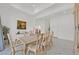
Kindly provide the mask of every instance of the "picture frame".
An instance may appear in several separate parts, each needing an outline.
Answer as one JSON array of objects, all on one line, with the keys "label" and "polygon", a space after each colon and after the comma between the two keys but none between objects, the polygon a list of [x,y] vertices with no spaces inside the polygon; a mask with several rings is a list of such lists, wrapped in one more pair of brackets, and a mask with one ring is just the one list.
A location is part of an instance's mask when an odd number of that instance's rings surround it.
[{"label": "picture frame", "polygon": [[27,22],[26,21],[18,20],[17,21],[17,29],[26,29],[26,24]]}]

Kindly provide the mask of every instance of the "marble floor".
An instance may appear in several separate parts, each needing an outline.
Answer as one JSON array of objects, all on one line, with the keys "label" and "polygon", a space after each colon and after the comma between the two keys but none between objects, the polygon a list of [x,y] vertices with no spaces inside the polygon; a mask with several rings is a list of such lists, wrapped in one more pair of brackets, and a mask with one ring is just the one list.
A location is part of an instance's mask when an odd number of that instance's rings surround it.
[{"label": "marble floor", "polygon": [[[53,44],[52,48],[48,50],[48,51],[43,54],[44,55],[73,55],[74,54],[73,51],[74,53],[73,45],[73,41],[66,40],[62,39],[55,38],[51,39],[53,40]],[[0,51],[0,55],[10,55],[10,50],[11,49],[7,48],[2,51]],[[22,53],[17,53],[19,55]]]},{"label": "marble floor", "polygon": [[74,45],[73,41],[66,40],[62,39],[57,39],[55,38],[53,39],[54,43],[53,41],[54,44],[52,48],[48,51],[47,50],[47,55],[73,55],[74,53],[74,47],[73,49]]}]

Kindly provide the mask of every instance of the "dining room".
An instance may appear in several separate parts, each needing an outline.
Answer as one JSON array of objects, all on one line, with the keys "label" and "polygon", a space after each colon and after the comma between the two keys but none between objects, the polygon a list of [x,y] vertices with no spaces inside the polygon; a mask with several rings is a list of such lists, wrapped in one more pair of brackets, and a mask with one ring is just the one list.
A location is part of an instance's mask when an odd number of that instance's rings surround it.
[{"label": "dining room", "polygon": [[0,29],[2,34],[0,35],[1,39],[2,39],[4,40],[0,41],[4,43],[0,43],[1,44],[0,46],[1,48],[0,55],[21,55],[19,54],[24,55],[57,55],[59,54],[60,55],[62,54],[67,55],[65,54],[70,55],[75,54],[73,53],[74,51],[74,47],[73,49],[74,43],[74,14],[73,16],[74,3],[45,3],[46,4],[42,3],[37,3],[39,4],[33,3],[28,3],[30,4],[24,3],[10,3],[12,4],[6,3],[2,3],[4,4],[0,4],[0,23],[1,21],[0,25],[1,23]]}]

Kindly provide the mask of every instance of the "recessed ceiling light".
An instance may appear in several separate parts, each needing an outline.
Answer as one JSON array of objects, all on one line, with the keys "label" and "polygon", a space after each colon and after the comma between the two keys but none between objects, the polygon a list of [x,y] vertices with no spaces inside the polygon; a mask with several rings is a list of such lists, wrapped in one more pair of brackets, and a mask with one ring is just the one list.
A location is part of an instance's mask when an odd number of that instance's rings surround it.
[{"label": "recessed ceiling light", "polygon": [[31,6],[36,7],[36,5],[34,4]]},{"label": "recessed ceiling light", "polygon": [[68,12],[64,11],[63,13],[66,14]]}]

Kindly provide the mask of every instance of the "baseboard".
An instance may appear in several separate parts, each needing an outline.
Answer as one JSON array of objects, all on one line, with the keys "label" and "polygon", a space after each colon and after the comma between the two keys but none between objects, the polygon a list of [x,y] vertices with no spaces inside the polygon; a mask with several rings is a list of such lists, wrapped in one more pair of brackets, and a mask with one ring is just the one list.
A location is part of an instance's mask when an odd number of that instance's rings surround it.
[{"label": "baseboard", "polygon": [[65,40],[74,41],[74,40],[67,39],[55,36],[53,36],[53,38]]}]

